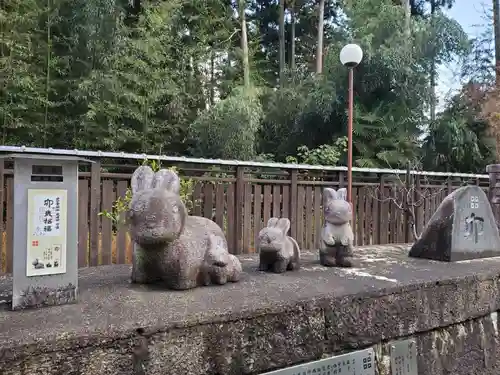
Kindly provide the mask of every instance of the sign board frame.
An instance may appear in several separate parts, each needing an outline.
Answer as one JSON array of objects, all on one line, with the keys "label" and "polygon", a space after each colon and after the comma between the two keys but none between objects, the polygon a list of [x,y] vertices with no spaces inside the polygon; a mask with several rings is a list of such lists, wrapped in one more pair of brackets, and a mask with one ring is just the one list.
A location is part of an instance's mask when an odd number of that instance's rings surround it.
[{"label": "sign board frame", "polygon": [[[73,303],[77,302],[78,288],[78,169],[79,161],[91,161],[71,156],[25,154],[0,155],[1,159],[14,159],[14,189],[13,204],[15,208],[13,215],[13,276],[12,309],[15,310]],[[29,202],[30,190],[36,191],[40,189],[51,194],[65,192],[66,198],[65,243],[65,272],[56,273],[31,275],[27,272],[29,264],[33,265],[33,260],[28,261],[29,251],[28,240],[31,236],[28,232],[29,221],[34,219],[29,217]]]},{"label": "sign board frame", "polygon": [[375,354],[373,348],[369,348],[362,350],[356,351],[315,361],[265,373],[260,375],[375,375]]},{"label": "sign board frame", "polygon": [[26,277],[62,274],[66,273],[67,249],[67,190],[63,189],[28,189],[28,206],[27,213],[28,217],[27,230],[27,248]]}]

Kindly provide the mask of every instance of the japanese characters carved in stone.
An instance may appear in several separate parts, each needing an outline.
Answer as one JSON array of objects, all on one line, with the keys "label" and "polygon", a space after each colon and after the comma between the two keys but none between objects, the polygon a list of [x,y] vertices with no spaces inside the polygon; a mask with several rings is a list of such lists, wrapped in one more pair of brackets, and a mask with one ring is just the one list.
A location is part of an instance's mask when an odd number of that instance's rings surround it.
[{"label": "japanese characters carved in stone", "polygon": [[180,188],[180,180],[176,173],[162,169],[155,173],[149,166],[140,166],[133,174],[131,184],[133,192],[128,214],[131,236],[136,245],[133,254],[132,282],[144,284],[159,283],[170,289],[185,290],[212,283],[217,284],[224,284],[229,281],[235,282],[240,279],[241,265],[238,259],[228,253],[227,241],[222,230],[215,222],[203,217],[189,216],[179,194]]},{"label": "japanese characters carved in stone", "polygon": [[346,189],[342,188],[337,191],[331,188],[325,188],[323,191],[323,200],[324,224],[321,233],[321,246],[319,250],[320,259],[320,263],[325,266],[330,267],[336,266],[343,267],[352,267],[353,245],[354,237],[350,222],[352,218],[352,209],[350,203],[346,201]]},{"label": "japanese characters carved in stone", "polygon": [[290,228],[290,220],[286,218],[269,218],[267,226],[260,231],[258,237],[257,245],[259,253],[259,270],[264,271],[271,271],[277,273],[282,273],[288,270],[297,270],[300,266],[300,250],[296,241],[291,237],[286,235]]},{"label": "japanese characters carved in stone", "polygon": [[500,256],[500,236],[491,205],[485,192],[478,186],[462,186],[451,193],[443,200],[424,228],[422,234],[413,245],[409,253],[410,257],[422,258],[450,262],[472,259]]}]

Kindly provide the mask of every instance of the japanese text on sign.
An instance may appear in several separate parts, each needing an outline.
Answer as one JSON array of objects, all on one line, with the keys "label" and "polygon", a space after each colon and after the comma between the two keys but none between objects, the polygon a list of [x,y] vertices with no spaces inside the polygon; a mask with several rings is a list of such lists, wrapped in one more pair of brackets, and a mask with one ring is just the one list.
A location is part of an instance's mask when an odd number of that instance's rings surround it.
[{"label": "japanese text on sign", "polygon": [[38,276],[62,273],[66,273],[66,226],[67,194],[66,190],[56,190],[28,189],[28,238],[27,245],[28,249],[27,264],[27,276]]}]

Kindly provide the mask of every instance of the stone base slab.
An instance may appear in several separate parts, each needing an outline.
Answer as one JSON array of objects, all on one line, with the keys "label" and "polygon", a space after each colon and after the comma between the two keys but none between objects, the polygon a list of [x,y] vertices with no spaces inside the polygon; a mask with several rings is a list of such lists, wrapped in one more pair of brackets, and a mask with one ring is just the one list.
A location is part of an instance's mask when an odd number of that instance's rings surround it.
[{"label": "stone base slab", "polygon": [[[130,266],[105,266],[80,270],[78,304],[15,312],[6,309],[0,310],[0,374],[5,375],[96,375],[158,375],[162,374],[191,375],[231,375],[256,374],[371,346],[375,348],[378,375],[390,374],[389,347],[396,339],[413,337],[417,340],[419,375],[461,375],[466,374],[497,375],[500,371],[500,349],[497,311],[500,307],[500,257],[452,263],[445,263],[407,257],[409,245],[364,247],[355,249],[358,267],[352,269],[328,268],[318,265],[318,254],[304,253],[301,270],[278,275],[258,272],[256,256],[240,256],[246,273],[239,283],[181,291],[167,291],[129,284]],[[0,279],[0,295],[5,295],[11,286],[9,278]]]}]

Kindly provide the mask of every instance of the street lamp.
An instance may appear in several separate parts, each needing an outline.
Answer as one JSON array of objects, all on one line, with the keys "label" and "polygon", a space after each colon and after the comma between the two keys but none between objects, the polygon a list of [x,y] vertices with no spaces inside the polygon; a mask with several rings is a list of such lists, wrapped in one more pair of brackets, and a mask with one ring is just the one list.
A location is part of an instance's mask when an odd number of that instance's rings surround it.
[{"label": "street lamp", "polygon": [[348,44],[344,46],[340,52],[340,62],[349,69],[349,86],[348,109],[348,131],[347,129],[348,137],[348,179],[347,200],[352,204],[352,152],[353,114],[353,69],[361,62],[363,55],[361,47],[356,44]]}]

